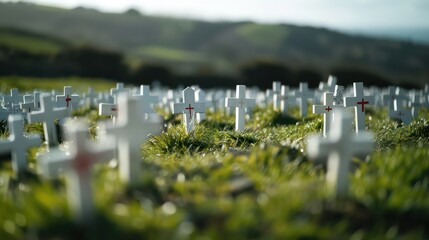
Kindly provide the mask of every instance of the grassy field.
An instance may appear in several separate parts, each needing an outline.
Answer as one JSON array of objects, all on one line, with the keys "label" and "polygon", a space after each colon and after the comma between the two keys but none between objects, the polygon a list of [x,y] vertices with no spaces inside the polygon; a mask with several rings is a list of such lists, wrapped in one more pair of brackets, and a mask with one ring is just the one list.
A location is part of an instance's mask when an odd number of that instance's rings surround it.
[{"label": "grassy field", "polygon": [[[323,163],[315,163],[307,158],[305,139],[309,134],[321,133],[322,116],[312,115],[306,118],[298,118],[298,109],[291,109],[292,117],[284,117],[270,108],[264,109],[256,108],[250,121],[246,123],[247,130],[243,132],[233,132],[234,118],[221,112],[207,113],[208,120],[186,135],[179,116],[164,115],[169,125],[168,129],[160,135],[151,137],[142,147],[141,172],[140,184],[134,188],[129,188],[119,181],[116,164],[98,165],[93,172],[93,182],[95,203],[97,207],[97,217],[94,225],[80,226],[72,221],[65,194],[66,184],[63,177],[49,180],[37,174],[35,155],[43,148],[35,148],[30,151],[30,172],[24,176],[17,177],[12,174],[10,161],[1,161],[0,173],[0,239],[271,239],[425,239],[429,237],[429,133],[428,112],[422,110],[419,118],[409,126],[403,126],[387,119],[386,109],[368,109],[367,126],[374,133],[375,151],[365,159],[354,158],[354,170],[350,175],[350,191],[348,197],[335,200],[325,186],[325,167]],[[101,120],[94,109],[78,111],[74,113],[89,120],[92,132]],[[26,127],[31,132],[42,132],[41,124],[32,124]]]},{"label": "grassy field", "polygon": [[30,91],[37,89],[44,90],[48,89],[63,90],[63,86],[72,86],[75,92],[86,92],[89,87],[93,87],[97,91],[109,90],[111,88],[115,87],[116,82],[109,80],[102,79],[84,78],[77,77],[57,78],[52,78],[48,79],[44,78],[24,77],[11,77],[0,77],[0,92],[6,93],[12,88],[18,88],[21,92]]}]

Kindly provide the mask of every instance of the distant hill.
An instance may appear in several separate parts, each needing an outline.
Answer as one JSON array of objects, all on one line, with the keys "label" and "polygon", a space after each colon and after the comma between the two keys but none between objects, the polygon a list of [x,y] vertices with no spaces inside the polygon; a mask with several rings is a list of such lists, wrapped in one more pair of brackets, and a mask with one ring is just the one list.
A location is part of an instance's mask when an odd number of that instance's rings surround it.
[{"label": "distant hill", "polygon": [[[21,3],[0,3],[0,27],[16,28],[49,35],[74,44],[89,44],[123,52],[129,61],[156,61],[187,70],[207,67],[219,72],[233,73],[237,65],[253,59],[263,58],[281,61],[293,68],[305,66],[315,68],[326,73],[337,67],[365,68],[395,80],[429,81],[429,46],[407,42],[348,35],[326,29],[282,24],[272,25],[249,22],[209,22],[125,13],[121,14],[105,13],[90,9],[78,8],[72,10]],[[53,50],[62,44],[49,45],[44,48]]]}]

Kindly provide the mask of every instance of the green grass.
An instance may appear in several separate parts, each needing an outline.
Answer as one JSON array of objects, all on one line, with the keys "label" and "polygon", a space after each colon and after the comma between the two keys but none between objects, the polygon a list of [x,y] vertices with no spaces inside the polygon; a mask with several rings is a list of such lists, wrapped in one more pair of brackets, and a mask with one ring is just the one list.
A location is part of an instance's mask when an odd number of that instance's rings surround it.
[{"label": "green grass", "polygon": [[137,49],[133,51],[131,55],[139,55],[145,57],[154,58],[160,60],[172,61],[191,62],[198,62],[205,61],[205,57],[201,53],[194,51],[189,51],[180,49],[164,47],[160,46],[146,46]]},{"label": "green grass", "polygon": [[72,86],[75,92],[86,92],[89,87],[93,87],[97,91],[108,90],[115,87],[116,82],[109,80],[102,79],[84,78],[77,77],[57,78],[52,78],[48,79],[46,78],[24,77],[17,77],[10,76],[6,77],[0,77],[0,92],[6,92],[13,88],[17,88],[21,91],[31,91],[34,89],[48,89],[63,90],[63,86]]},{"label": "green grass", "polygon": [[289,34],[288,30],[286,26],[278,25],[269,25],[261,24],[249,23],[244,25],[239,26],[236,31],[238,35],[245,39],[255,46],[263,48],[275,48],[279,47],[283,44],[284,40]]},{"label": "green grass", "polygon": [[0,46],[5,46],[10,48],[28,52],[30,53],[39,54],[41,53],[52,54],[56,53],[62,49],[65,45],[65,43],[59,40],[55,40],[50,37],[29,33],[23,31],[4,29],[0,28]]},{"label": "green grass", "polygon": [[[421,118],[407,127],[386,119],[386,109],[368,109],[367,126],[375,135],[376,150],[365,159],[354,158],[354,171],[350,173],[350,192],[346,198],[335,199],[325,187],[325,166],[307,159],[305,139],[309,134],[321,133],[322,117],[318,115],[311,115],[303,119],[298,117],[298,108],[291,109],[291,117],[283,117],[270,107],[266,109],[255,109],[243,132],[233,132],[234,117],[220,112],[209,112],[205,122],[197,126],[193,132],[186,134],[180,122],[180,116],[170,117],[169,128],[160,135],[151,137],[142,147],[141,178],[137,187],[129,188],[119,181],[117,166],[113,164],[100,165],[95,168],[92,182],[97,213],[94,225],[80,226],[72,221],[66,198],[64,177],[49,180],[37,174],[35,154],[44,150],[36,148],[30,152],[30,174],[18,178],[12,174],[10,162],[4,160],[0,165],[0,239],[19,239],[31,237],[41,239],[214,239],[349,239],[424,239],[429,237],[429,148],[428,112],[421,110]],[[98,122],[104,120],[97,116],[95,108],[75,112],[74,115],[88,118],[93,136]],[[29,124],[26,130],[42,133],[41,124]]]}]

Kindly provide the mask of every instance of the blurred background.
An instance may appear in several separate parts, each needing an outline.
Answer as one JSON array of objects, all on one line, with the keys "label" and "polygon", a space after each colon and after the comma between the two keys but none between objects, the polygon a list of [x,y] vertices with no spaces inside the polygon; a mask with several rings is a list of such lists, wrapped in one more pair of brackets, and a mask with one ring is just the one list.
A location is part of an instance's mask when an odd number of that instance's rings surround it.
[{"label": "blurred background", "polygon": [[348,85],[355,81],[363,81],[366,85],[385,86],[394,84],[409,88],[423,87],[429,80],[429,1],[425,0],[302,0],[298,1],[286,0],[225,0],[209,1],[187,0],[175,1],[159,0],[155,1],[37,0],[30,2],[6,1],[0,0],[0,76],[27,76],[48,78],[73,76],[109,79],[137,85],[157,82],[170,87],[181,85],[198,85],[203,88],[230,87],[240,84],[270,88],[273,80],[296,87],[300,81],[308,82],[314,88],[322,81],[326,81],[329,74],[335,74],[342,85]]}]

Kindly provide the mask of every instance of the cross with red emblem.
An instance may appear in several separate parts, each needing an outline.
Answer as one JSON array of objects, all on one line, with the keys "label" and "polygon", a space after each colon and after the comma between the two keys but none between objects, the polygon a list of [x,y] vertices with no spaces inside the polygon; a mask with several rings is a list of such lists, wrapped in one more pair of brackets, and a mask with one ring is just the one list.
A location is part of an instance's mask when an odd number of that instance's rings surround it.
[{"label": "cross with red emblem", "polygon": [[365,105],[370,103],[368,102],[370,101],[365,101],[363,97],[362,100],[359,102],[356,103],[359,105],[361,105],[361,109],[363,109],[360,111],[365,112]]},{"label": "cross with red emblem", "polygon": [[331,92],[325,92],[323,95],[323,104],[325,105],[313,105],[313,113],[323,114],[323,134],[326,138],[328,132],[329,132],[331,124],[333,120],[333,114],[332,110],[335,109],[341,108],[341,106],[333,105],[334,101],[333,93]]},{"label": "cross with red emblem", "polygon": [[365,105],[370,104],[368,105],[372,105],[374,101],[374,96],[365,96],[364,93],[363,83],[361,82],[356,82],[353,84],[354,92],[354,96],[352,97],[345,97],[344,107],[354,107],[355,109],[355,121],[356,131],[357,135],[360,131],[365,131]]},{"label": "cross with red emblem", "polygon": [[80,97],[78,96],[80,95],[72,94],[72,87],[70,86],[65,86],[64,89],[64,94],[62,95],[57,95],[56,97],[57,107],[67,107],[65,108],[73,107],[77,107],[77,105],[79,101]]},{"label": "cross with red emblem", "polygon": [[183,98],[183,102],[181,103],[174,103],[173,108],[173,114],[176,114],[183,113],[183,124],[185,125],[187,133],[191,132],[194,128],[194,124],[193,115],[195,113],[205,113],[205,103],[203,102],[196,102],[195,99],[195,90],[190,87],[185,88],[182,93]]},{"label": "cross with red emblem", "polygon": [[80,223],[87,223],[93,220],[94,212],[91,183],[91,169],[93,164],[110,161],[115,155],[115,145],[113,141],[97,145],[91,143],[88,139],[88,126],[78,123],[77,126],[71,126],[69,134],[69,150],[65,153],[59,149],[55,149],[37,158],[43,173],[52,176],[57,175],[59,169],[64,170],[67,175],[67,184],[68,200],[74,212],[76,220]]},{"label": "cross with red emblem", "polygon": [[70,96],[68,94],[67,97],[65,99],[66,103],[66,107],[69,107],[69,103],[71,100]]},{"label": "cross with red emblem", "polygon": [[191,120],[192,116],[192,110],[195,108],[191,106],[191,104],[189,104],[189,106],[184,109],[189,110],[189,117]]},{"label": "cross with red emblem", "polygon": [[332,110],[332,109],[329,105],[327,108],[324,109],[329,112]]}]

